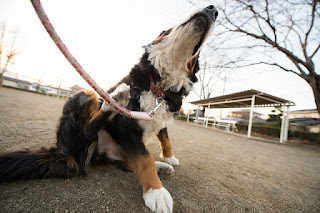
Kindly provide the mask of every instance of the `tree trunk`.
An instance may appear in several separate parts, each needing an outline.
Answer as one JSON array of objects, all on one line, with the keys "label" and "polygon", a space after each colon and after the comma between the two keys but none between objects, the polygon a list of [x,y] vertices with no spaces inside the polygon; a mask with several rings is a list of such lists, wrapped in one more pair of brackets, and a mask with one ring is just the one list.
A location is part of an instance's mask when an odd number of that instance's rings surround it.
[{"label": "tree trunk", "polygon": [[320,115],[320,76],[318,76],[314,78],[313,77],[310,83],[310,85],[312,89],[314,96],[317,109],[317,110]]},{"label": "tree trunk", "polygon": [[[320,116],[320,76],[318,75],[317,75],[314,77],[309,78],[307,82],[308,82],[312,89],[314,96],[315,102],[317,109],[317,110]],[[319,144],[320,144],[320,133],[319,131],[318,137],[316,143]]]},{"label": "tree trunk", "polygon": [[3,74],[0,74],[0,87],[4,86],[3,85]]}]

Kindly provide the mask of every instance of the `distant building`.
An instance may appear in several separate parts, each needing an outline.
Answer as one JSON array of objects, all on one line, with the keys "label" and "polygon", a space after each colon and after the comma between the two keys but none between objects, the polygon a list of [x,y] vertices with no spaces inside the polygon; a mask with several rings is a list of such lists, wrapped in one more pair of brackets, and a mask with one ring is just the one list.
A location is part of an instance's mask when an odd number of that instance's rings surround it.
[{"label": "distant building", "polygon": [[290,128],[291,129],[309,131],[315,133],[319,133],[320,131],[320,116],[317,110],[315,109],[305,109],[307,110],[302,110],[294,111],[290,112],[289,116]]},{"label": "distant building", "polygon": [[78,85],[75,85],[69,88],[73,91],[74,91],[74,93],[78,92],[79,91],[84,90],[84,88]]},{"label": "distant building", "polygon": [[[230,116],[232,117],[232,120],[239,121],[244,121],[248,122],[250,115],[250,110],[246,109],[242,109],[244,110],[241,110],[230,112]],[[264,122],[265,120],[261,117],[263,114],[253,111],[253,121],[256,122]]]},{"label": "distant building", "polygon": [[294,111],[290,111],[289,118],[289,119],[300,118],[320,118],[320,116],[317,110],[315,109],[307,109],[305,110],[300,110]]},{"label": "distant building", "polygon": [[[250,114],[250,110],[246,109],[242,110],[240,110],[231,112],[231,116],[234,117],[246,119],[249,119]],[[262,114],[257,112],[253,112],[253,116],[257,116],[258,117],[262,116]]]},{"label": "distant building", "polygon": [[52,96],[63,97],[68,97],[74,93],[75,92],[69,89],[65,89],[61,88],[53,87],[50,85],[42,85],[34,83],[32,83],[26,80],[21,80],[16,78],[5,76],[3,76],[3,80],[2,85],[8,87],[25,90],[35,92],[41,93]]},{"label": "distant building", "polygon": [[31,83],[28,81],[18,79],[10,77],[4,76],[3,75],[3,80],[2,85],[4,86],[20,89],[26,90],[30,90],[32,83]]}]

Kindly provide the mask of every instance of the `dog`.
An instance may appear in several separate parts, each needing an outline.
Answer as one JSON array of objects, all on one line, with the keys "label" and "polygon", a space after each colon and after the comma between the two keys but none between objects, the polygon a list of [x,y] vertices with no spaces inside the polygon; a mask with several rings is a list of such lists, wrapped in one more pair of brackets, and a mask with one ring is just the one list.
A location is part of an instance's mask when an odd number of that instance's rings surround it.
[{"label": "dog", "polygon": [[[199,68],[198,60],[201,47],[213,29],[218,13],[215,6],[211,5],[192,14],[188,19],[177,26],[163,32],[149,45],[144,46],[145,51],[138,64],[134,66],[128,75],[108,91],[114,99],[129,110],[149,112],[157,106],[157,101],[163,101],[163,106],[159,106],[151,121],[131,119],[120,114],[97,96],[95,92],[86,90],[79,92],[70,98],[64,106],[57,132],[57,146],[53,148],[34,151],[23,151],[1,154],[0,159],[0,181],[9,181],[21,179],[40,178],[68,178],[85,175],[92,164],[100,159],[106,159],[137,175],[142,185],[144,204],[154,212],[173,212],[173,201],[171,195],[163,186],[157,173],[163,171],[170,173],[174,171],[173,166],[179,165],[179,161],[172,152],[171,145],[168,135],[167,127],[173,119],[173,114],[180,110],[183,98],[188,95],[197,79],[195,75]],[[161,156],[164,162],[156,162],[145,145],[149,138],[155,135],[159,141],[161,149]]]}]

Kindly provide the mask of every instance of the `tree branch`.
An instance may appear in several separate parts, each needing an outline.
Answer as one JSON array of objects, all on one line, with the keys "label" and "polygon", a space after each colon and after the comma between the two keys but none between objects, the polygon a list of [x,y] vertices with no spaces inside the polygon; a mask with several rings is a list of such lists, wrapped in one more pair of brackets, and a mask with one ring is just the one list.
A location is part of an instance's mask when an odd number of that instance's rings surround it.
[{"label": "tree branch", "polygon": [[236,29],[235,32],[238,32],[243,33],[247,35],[257,39],[262,40],[271,45],[272,45],[285,54],[291,60],[297,61],[296,62],[301,64],[307,68],[309,67],[307,63],[296,56],[290,51],[282,47],[277,43],[275,43],[268,37],[264,35],[258,35],[251,33],[248,32],[240,28]]},{"label": "tree branch", "polygon": [[4,42],[5,30],[5,26],[4,24],[1,28],[0,33],[0,73],[2,73],[1,63],[2,61],[1,62],[3,52],[5,48]]},{"label": "tree branch", "polygon": [[314,51],[309,58],[312,59],[314,56],[318,51],[320,47],[320,43],[318,46]]},{"label": "tree branch", "polygon": [[317,0],[313,0],[312,2],[312,6],[311,19],[310,25],[305,37],[304,46],[305,55],[307,55],[306,50],[308,38],[313,27],[315,18],[315,10],[317,2]]}]

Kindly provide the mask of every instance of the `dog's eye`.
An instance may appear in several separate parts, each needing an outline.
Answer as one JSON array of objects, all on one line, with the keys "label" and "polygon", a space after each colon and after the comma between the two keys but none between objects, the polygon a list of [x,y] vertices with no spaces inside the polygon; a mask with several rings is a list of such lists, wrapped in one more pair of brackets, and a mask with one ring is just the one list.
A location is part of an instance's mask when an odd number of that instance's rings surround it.
[{"label": "dog's eye", "polygon": [[165,34],[166,32],[167,31],[162,31],[159,36],[161,36]]},{"label": "dog's eye", "polygon": [[167,30],[164,34],[165,35],[167,35],[171,33],[172,29]]}]

